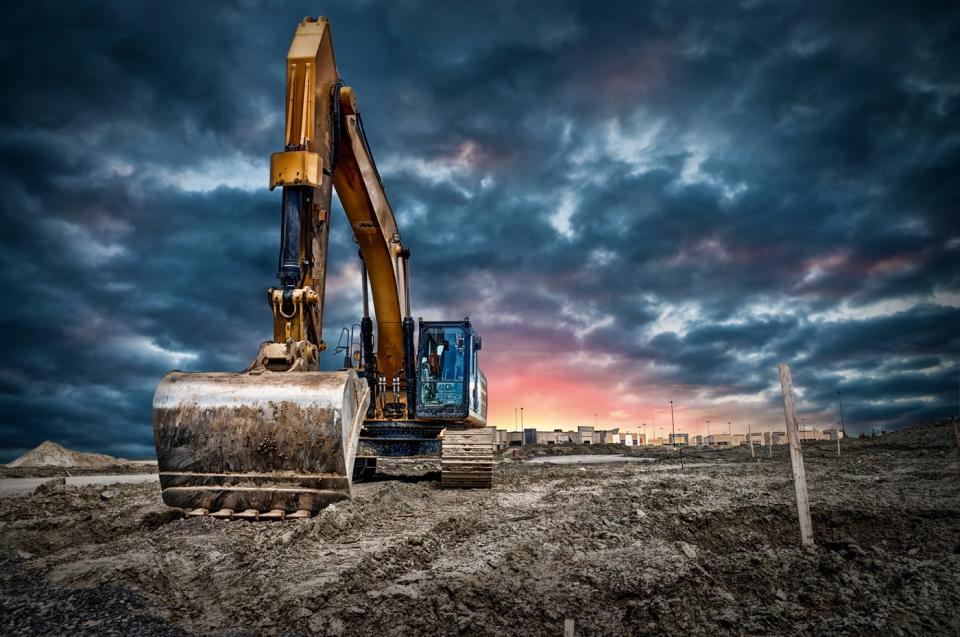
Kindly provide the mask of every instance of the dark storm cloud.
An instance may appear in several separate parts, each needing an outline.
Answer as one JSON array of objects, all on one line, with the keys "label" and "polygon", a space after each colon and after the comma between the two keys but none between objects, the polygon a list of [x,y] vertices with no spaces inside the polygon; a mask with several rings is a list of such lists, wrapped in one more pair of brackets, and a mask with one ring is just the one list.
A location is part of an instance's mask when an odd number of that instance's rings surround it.
[{"label": "dark storm cloud", "polygon": [[[82,448],[137,454],[151,450],[149,397],[167,369],[239,369],[271,329],[262,291],[274,282],[278,197],[265,190],[267,156],[278,148],[282,125],[283,58],[297,19],[324,11],[331,17],[340,73],[357,89],[372,147],[413,255],[413,300],[432,318],[470,314],[486,334],[487,350],[500,341],[543,355],[577,349],[591,357],[616,356],[619,378],[656,387],[681,387],[705,407],[725,396],[755,394],[776,402],[774,365],[790,359],[804,382],[803,407],[812,413],[831,409],[837,390],[850,397],[852,422],[899,424],[949,413],[957,367],[960,290],[958,207],[960,20],[951,4],[878,4],[865,11],[831,3],[626,3],[622,8],[579,3],[389,4],[266,6],[252,2],[187,5],[108,3],[7,7],[0,40],[4,97],[0,105],[0,149],[3,228],[0,399],[3,458],[49,437]],[[342,216],[333,227],[327,342],[357,318],[352,244]]]}]

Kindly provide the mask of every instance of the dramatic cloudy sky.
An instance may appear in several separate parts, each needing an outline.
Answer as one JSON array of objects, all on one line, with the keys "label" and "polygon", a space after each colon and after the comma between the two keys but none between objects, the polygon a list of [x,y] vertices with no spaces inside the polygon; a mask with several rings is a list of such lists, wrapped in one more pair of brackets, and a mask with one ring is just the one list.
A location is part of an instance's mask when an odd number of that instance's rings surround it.
[{"label": "dramatic cloudy sky", "polygon": [[[271,331],[263,290],[274,283],[280,196],[266,189],[268,158],[281,145],[284,59],[294,28],[303,15],[329,15],[341,74],[357,90],[368,134],[412,257],[414,315],[434,319],[470,316],[482,334],[493,424],[513,428],[515,407],[524,406],[526,424],[547,428],[594,423],[624,427],[667,422],[672,398],[680,430],[700,433],[707,419],[741,428],[782,424],[776,363],[791,362],[806,424],[834,424],[839,390],[853,431],[949,415],[956,409],[960,314],[960,54],[960,19],[955,3],[744,2],[481,2],[467,4],[404,2],[214,3],[86,2],[9,4],[0,27],[0,204],[2,215],[0,286],[0,461],[46,439],[117,454],[151,453],[152,391],[165,370],[240,370]],[[327,341],[359,315],[359,275],[346,219],[334,212]]]}]

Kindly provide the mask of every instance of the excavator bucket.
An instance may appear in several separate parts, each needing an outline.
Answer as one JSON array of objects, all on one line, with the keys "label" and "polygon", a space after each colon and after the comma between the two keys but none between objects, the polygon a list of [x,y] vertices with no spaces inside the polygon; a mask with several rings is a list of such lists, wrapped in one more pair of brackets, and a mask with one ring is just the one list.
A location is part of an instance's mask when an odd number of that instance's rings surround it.
[{"label": "excavator bucket", "polygon": [[369,388],[354,372],[296,372],[186,373],[174,371],[166,375],[156,390],[153,406],[153,423],[163,501],[168,505],[200,511],[235,512],[308,515],[331,503],[350,497],[352,470],[361,427],[369,404]]}]

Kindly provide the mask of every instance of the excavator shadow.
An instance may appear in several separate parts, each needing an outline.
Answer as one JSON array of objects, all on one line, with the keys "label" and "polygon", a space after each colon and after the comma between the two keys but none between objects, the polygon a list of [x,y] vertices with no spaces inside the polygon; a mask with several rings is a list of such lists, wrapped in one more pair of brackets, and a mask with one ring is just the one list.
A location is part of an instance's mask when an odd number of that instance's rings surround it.
[{"label": "excavator shadow", "polygon": [[355,477],[353,481],[356,484],[370,483],[389,482],[417,483],[426,482],[435,482],[439,485],[441,481],[441,471],[430,471],[423,474],[413,475],[397,475],[393,474],[377,473],[367,476]]}]

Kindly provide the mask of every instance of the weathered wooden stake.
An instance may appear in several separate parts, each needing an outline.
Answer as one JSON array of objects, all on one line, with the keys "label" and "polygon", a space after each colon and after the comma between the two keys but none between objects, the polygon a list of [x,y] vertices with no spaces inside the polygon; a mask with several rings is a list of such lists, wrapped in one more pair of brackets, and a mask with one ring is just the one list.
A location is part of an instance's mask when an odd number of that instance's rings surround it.
[{"label": "weathered wooden stake", "polygon": [[786,426],[790,450],[790,455],[796,496],[801,539],[803,545],[812,546],[814,542],[802,452],[799,430],[799,424],[796,412],[791,372],[788,364],[782,362],[779,366],[779,371],[784,407]]},{"label": "weathered wooden stake", "polygon": [[748,437],[752,459],[755,458],[754,447],[751,430],[750,424],[748,422],[747,426],[748,430]]},{"label": "weathered wooden stake", "polygon": [[575,626],[575,620],[572,618],[566,618],[564,622],[564,637],[575,637],[575,632],[574,630]]},{"label": "weathered wooden stake", "polygon": [[960,431],[958,431],[957,419],[953,419],[953,431],[957,447],[958,454],[960,454]]}]

